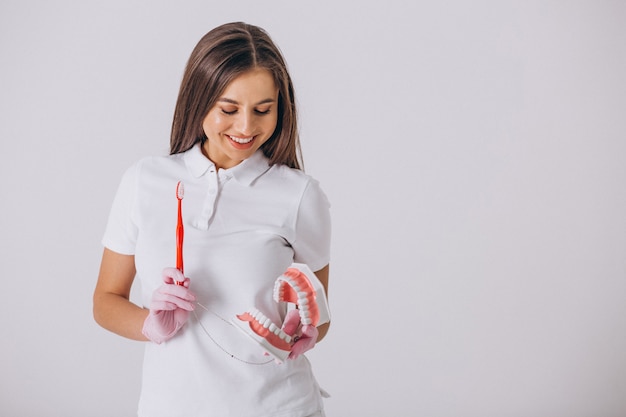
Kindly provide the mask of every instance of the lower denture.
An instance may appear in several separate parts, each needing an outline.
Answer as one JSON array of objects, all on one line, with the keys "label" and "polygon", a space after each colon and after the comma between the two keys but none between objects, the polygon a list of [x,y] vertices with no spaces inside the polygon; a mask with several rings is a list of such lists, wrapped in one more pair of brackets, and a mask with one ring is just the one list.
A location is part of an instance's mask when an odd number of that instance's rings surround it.
[{"label": "lower denture", "polygon": [[[256,334],[261,337],[268,341],[271,345],[277,348],[288,352],[291,348],[291,343],[290,345],[291,337],[285,334],[286,340],[277,335],[258,321],[249,311],[245,313],[237,316],[239,320],[248,322],[251,330]],[[280,332],[284,333],[281,329]]]}]

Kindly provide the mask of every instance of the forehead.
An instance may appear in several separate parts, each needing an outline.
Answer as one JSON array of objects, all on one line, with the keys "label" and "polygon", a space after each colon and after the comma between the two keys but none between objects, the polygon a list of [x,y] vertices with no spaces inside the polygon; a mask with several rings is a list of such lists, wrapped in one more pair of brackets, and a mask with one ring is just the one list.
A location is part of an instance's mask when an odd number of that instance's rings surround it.
[{"label": "forehead", "polygon": [[271,73],[265,69],[258,68],[246,72],[238,76],[227,85],[220,98],[243,103],[246,102],[256,102],[269,99],[276,100],[278,93],[278,89]]}]

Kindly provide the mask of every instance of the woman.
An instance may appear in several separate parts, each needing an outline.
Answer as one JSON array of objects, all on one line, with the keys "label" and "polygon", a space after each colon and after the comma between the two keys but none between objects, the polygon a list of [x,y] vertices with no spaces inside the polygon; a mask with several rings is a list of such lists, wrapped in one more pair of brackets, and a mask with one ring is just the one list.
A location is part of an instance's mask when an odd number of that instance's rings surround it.
[{"label": "woman", "polygon": [[[125,173],[113,203],[103,242],[105,247],[94,297],[94,317],[101,326],[127,338],[147,341],[138,416],[323,416],[322,395],[304,353],[325,336],[329,323],[298,332],[291,356],[283,364],[267,359],[261,349],[228,321],[253,305],[275,323],[282,323],[287,313],[285,305],[272,299],[273,282],[294,262],[307,264],[327,290],[330,252],[330,227],[329,204],[317,181],[300,171],[298,134],[293,86],[281,53],[263,29],[243,23],[229,23],[216,28],[202,38],[193,51],[186,67],[174,115],[170,156],[143,158]],[[184,183],[183,217],[184,221],[184,275],[175,267],[176,183]],[[141,283],[142,303],[150,308],[141,307],[128,300],[135,277]]]}]

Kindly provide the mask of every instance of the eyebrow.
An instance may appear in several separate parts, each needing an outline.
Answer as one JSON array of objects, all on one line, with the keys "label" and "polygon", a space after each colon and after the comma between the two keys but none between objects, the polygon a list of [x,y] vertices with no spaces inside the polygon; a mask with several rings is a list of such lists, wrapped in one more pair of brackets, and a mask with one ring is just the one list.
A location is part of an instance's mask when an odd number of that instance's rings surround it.
[{"label": "eyebrow", "polygon": [[[236,105],[240,105],[238,101],[223,97],[218,99],[219,102],[223,102]],[[255,104],[256,105],[260,105],[269,103],[273,103],[277,100],[271,98],[267,98]]]}]

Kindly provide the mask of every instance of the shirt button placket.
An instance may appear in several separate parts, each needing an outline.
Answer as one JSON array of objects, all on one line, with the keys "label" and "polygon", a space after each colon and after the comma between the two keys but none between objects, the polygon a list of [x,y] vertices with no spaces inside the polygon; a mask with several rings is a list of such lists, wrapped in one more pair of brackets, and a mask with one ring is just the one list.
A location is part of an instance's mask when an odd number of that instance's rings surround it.
[{"label": "shirt button placket", "polygon": [[219,183],[216,170],[213,166],[207,173],[206,175],[208,182],[207,192],[200,217],[198,220],[198,227],[203,230],[207,230],[212,219],[217,199]]}]

